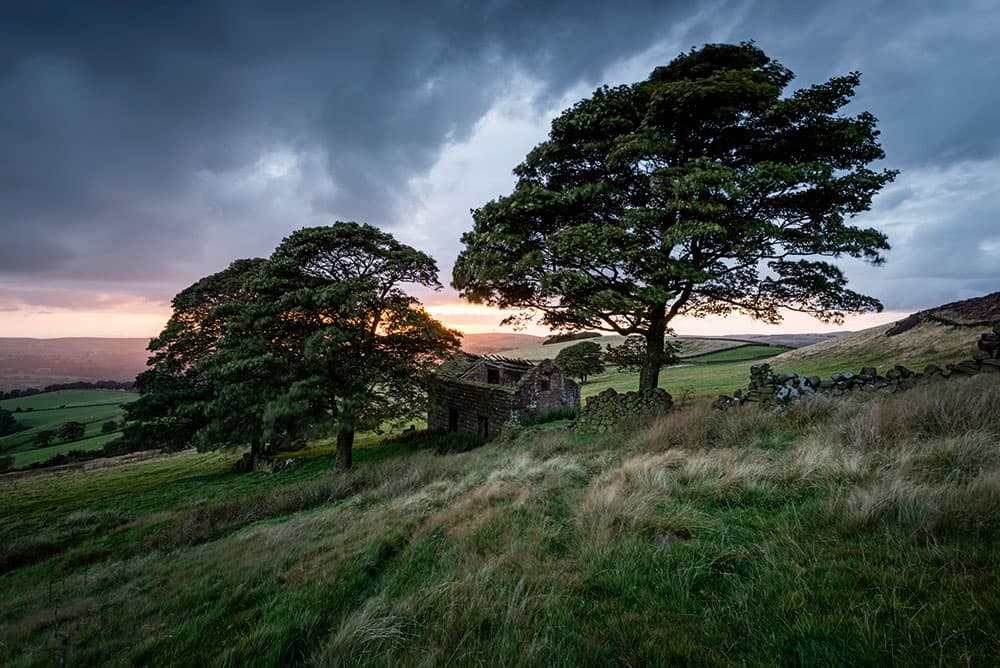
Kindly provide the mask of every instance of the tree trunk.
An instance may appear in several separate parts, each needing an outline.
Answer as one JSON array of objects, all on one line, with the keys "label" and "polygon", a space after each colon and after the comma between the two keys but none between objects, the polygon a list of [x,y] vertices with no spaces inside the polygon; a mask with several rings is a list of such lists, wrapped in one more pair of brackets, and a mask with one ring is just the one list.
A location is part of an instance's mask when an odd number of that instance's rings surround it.
[{"label": "tree trunk", "polygon": [[244,456],[242,467],[246,472],[251,472],[256,471],[258,466],[262,460],[263,456],[263,446],[261,442],[257,440],[253,440],[250,445],[251,445],[250,453]]},{"label": "tree trunk", "polygon": [[351,430],[338,431],[337,438],[336,467],[340,470],[349,470],[352,466],[352,449],[355,431]]},{"label": "tree trunk", "polygon": [[646,344],[646,355],[640,371],[639,391],[654,389],[658,386],[658,380],[664,357],[664,339],[666,331],[665,304],[658,307],[654,307],[650,327],[645,334]]}]

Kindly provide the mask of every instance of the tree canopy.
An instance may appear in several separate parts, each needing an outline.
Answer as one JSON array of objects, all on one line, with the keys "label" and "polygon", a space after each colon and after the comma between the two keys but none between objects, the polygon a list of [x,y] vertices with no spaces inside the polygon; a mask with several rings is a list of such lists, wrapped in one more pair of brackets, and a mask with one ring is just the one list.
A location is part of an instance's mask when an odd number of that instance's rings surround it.
[{"label": "tree canopy", "polygon": [[602,346],[598,343],[591,341],[582,341],[582,342],[563,348],[557,355],[554,361],[555,365],[567,375],[571,377],[579,378],[582,382],[586,382],[587,376],[604,372],[604,365],[602,359]]},{"label": "tree canopy", "polygon": [[639,387],[655,388],[665,357],[662,340],[676,316],[725,315],[736,311],[770,323],[781,321],[783,309],[802,311],[825,321],[841,321],[845,313],[881,309],[879,301],[849,289],[843,272],[828,259],[848,256],[879,264],[888,245],[884,233],[848,224],[853,215],[869,209],[873,196],[896,175],[894,171],[872,169],[869,164],[884,157],[873,114],[842,115],[861,79],[856,71],[783,96],[794,74],[751,43],[708,46],[685,53],[636,84],[601,88],[553,120],[548,140],[533,149],[514,172],[518,179],[514,191],[473,211],[474,228],[462,237],[464,247],[454,267],[453,284],[467,300],[520,311],[509,322],[541,315],[542,322],[558,330],[599,329],[646,338],[646,351]]},{"label": "tree canopy", "polygon": [[23,430],[28,429],[28,427],[18,422],[12,413],[0,407],[0,436],[4,436],[16,433]]},{"label": "tree canopy", "polygon": [[[603,359],[607,364],[617,367],[619,371],[636,372],[641,370],[646,358],[646,341],[642,336],[630,335],[619,345],[608,345],[604,352]],[[664,344],[661,360],[665,367],[679,362],[680,345],[672,340],[666,340]]]},{"label": "tree canopy", "polygon": [[401,286],[408,284],[439,288],[434,260],[371,226],[339,222],[331,226],[301,229],[284,239],[268,260],[243,260],[185,290],[174,301],[174,314],[163,333],[151,342],[150,369],[139,378],[140,402],[128,411],[131,419],[154,426],[164,421],[178,444],[194,442],[203,447],[249,444],[254,458],[275,447],[302,442],[307,437],[336,433],[338,466],[349,468],[355,431],[377,429],[385,422],[411,417],[420,412],[424,380],[434,365],[458,346],[457,334],[441,326]]}]

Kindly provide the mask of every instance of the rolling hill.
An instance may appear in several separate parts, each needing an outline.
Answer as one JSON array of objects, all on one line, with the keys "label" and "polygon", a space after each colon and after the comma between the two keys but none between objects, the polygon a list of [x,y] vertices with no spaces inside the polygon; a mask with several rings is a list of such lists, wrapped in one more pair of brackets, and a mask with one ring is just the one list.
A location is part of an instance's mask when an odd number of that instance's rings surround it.
[{"label": "rolling hill", "polygon": [[857,370],[864,366],[884,367],[899,364],[918,370],[929,363],[942,364],[954,362],[971,357],[980,335],[990,330],[993,323],[1000,321],[1000,293],[993,293],[982,297],[949,304],[916,313],[896,322],[845,334],[835,339],[786,352],[774,358],[771,364],[776,368],[793,370],[797,372],[822,374],[844,370]]}]

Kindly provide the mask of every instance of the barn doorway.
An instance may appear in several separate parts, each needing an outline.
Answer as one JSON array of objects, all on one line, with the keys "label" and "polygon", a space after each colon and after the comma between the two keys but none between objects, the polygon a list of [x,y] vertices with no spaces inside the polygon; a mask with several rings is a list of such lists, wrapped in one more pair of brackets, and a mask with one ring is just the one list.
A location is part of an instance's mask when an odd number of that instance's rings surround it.
[{"label": "barn doorway", "polygon": [[448,416],[448,432],[450,433],[457,432],[458,428],[458,410],[455,408],[450,408]]},{"label": "barn doorway", "polygon": [[489,430],[489,419],[484,416],[478,416],[478,435],[482,438],[486,439],[490,437]]}]

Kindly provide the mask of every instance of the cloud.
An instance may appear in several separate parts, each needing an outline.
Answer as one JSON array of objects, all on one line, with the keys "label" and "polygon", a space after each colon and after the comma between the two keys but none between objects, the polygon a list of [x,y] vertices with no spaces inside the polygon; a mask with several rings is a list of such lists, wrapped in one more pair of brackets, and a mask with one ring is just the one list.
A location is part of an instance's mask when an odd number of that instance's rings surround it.
[{"label": "cloud", "polygon": [[[976,170],[994,170],[1000,150],[1000,132],[992,119],[1000,94],[992,79],[1000,63],[1000,14],[989,0],[903,3],[854,0],[818,3],[760,0],[613,3],[545,2],[354,4],[337,2],[260,5],[217,0],[197,3],[24,3],[0,19],[0,98],[17,102],[0,106],[0,279],[23,300],[27,287],[57,291],[71,285],[82,307],[90,308],[87,294],[126,294],[159,302],[238,257],[267,255],[281,238],[296,228],[344,219],[372,222],[437,257],[446,284],[462,233],[472,224],[467,211],[511,189],[511,170],[546,133],[551,117],[599,85],[636,81],[687,48],[707,42],[753,40],[799,75],[794,85],[803,86],[856,68],[865,73],[854,110],[869,109],[880,118],[888,166],[904,170],[896,185],[879,197],[867,224],[884,225],[895,247],[884,270],[850,266],[858,286],[900,309],[927,298],[947,301],[994,284],[996,191],[987,179],[971,179]],[[932,291],[915,288],[933,271],[942,275]],[[454,292],[426,295],[429,303],[454,300]]]}]

